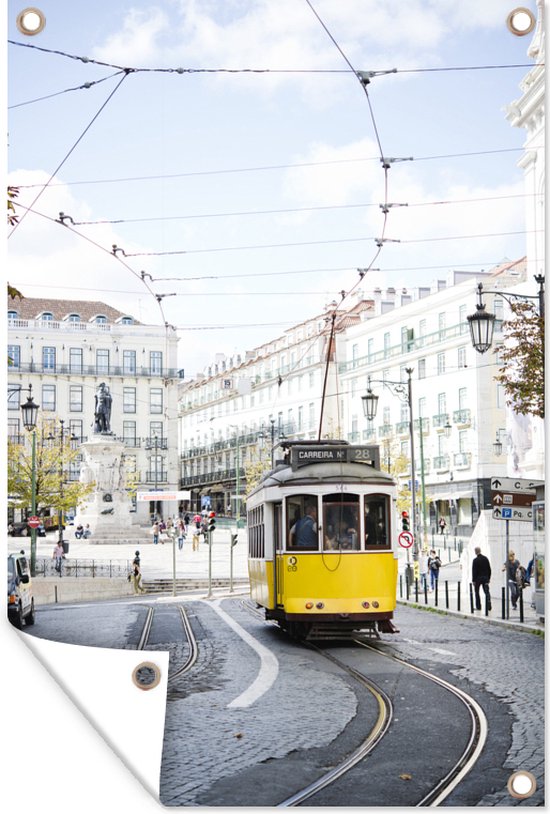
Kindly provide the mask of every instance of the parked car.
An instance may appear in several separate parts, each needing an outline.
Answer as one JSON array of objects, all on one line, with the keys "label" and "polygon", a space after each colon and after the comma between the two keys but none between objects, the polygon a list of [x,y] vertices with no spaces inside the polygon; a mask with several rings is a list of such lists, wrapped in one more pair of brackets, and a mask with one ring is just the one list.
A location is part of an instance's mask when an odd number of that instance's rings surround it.
[{"label": "parked car", "polygon": [[20,630],[24,623],[31,626],[35,621],[35,613],[29,562],[24,552],[8,554],[7,570],[8,616],[10,622]]}]

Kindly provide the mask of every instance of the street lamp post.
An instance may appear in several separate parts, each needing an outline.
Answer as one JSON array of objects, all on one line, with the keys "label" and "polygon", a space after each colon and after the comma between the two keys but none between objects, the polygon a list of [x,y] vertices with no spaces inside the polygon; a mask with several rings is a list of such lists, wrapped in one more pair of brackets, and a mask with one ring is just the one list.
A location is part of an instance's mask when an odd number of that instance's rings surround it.
[{"label": "street lamp post", "polygon": [[[36,428],[39,405],[35,404],[32,398],[32,385],[29,384],[27,401],[21,406],[23,425],[32,435],[31,479],[31,512],[32,516],[36,516]],[[31,527],[31,557],[30,562],[31,576],[35,576],[36,564],[36,529]]]},{"label": "street lamp post", "polygon": [[408,376],[406,387],[404,382],[398,382],[386,380],[375,380],[368,377],[367,394],[362,397],[364,415],[368,420],[372,420],[376,414],[379,397],[371,391],[371,382],[381,383],[408,405],[409,409],[409,428],[411,472],[411,524],[414,537],[413,548],[413,559],[418,560],[418,546],[416,522],[416,493],[415,470],[414,437],[413,406],[412,377],[413,368],[405,368]]}]

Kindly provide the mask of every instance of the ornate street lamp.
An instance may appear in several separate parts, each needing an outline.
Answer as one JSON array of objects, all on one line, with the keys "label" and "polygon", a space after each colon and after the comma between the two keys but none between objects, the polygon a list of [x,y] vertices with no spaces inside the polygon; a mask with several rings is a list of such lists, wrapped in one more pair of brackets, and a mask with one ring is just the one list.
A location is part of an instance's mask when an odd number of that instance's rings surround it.
[{"label": "ornate street lamp", "polygon": [[[483,354],[491,347],[496,316],[487,310],[482,298],[483,284],[479,282],[478,289],[478,300],[475,313],[467,317],[469,325],[472,344],[476,351]],[[544,318],[544,283],[545,279],[543,275],[535,275],[534,279],[539,284],[539,290],[537,296],[522,295],[515,293],[497,290],[493,291],[485,291],[486,294],[494,294],[502,297],[510,303],[516,300],[536,300],[538,304],[538,312],[540,317]]]}]

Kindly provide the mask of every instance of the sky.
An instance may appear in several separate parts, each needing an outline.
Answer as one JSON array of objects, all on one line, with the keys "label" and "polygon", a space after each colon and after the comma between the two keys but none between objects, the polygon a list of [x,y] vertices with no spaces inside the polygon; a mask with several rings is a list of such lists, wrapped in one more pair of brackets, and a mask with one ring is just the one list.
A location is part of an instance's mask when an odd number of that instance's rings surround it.
[{"label": "sky", "polygon": [[[520,83],[532,62],[526,52],[533,36],[513,36],[505,22],[513,6],[508,0],[285,0],[95,0],[44,0],[38,5],[47,20],[41,33],[29,37],[17,30],[16,19],[25,4],[10,0],[8,7],[8,182],[19,187],[19,225],[8,234],[9,281],[27,296],[101,300],[144,322],[176,325],[180,337],[178,365],[190,379],[219,353],[243,353],[320,313],[332,302],[352,305],[354,294],[391,286],[410,289],[445,278],[451,269],[481,270],[525,255],[525,193],[520,159],[526,134],[506,121],[505,107],[521,96]],[[363,85],[357,72],[375,72]],[[521,3],[536,13],[535,0]]]}]

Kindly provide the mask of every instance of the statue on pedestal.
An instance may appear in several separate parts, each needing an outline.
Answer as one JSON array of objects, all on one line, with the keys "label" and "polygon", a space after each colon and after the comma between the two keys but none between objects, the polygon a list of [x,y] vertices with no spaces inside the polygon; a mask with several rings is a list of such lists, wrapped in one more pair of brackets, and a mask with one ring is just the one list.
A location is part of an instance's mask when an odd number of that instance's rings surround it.
[{"label": "statue on pedestal", "polygon": [[108,386],[102,381],[97,390],[95,396],[95,404],[94,417],[95,421],[94,428],[94,433],[111,434],[110,424],[112,397]]}]

